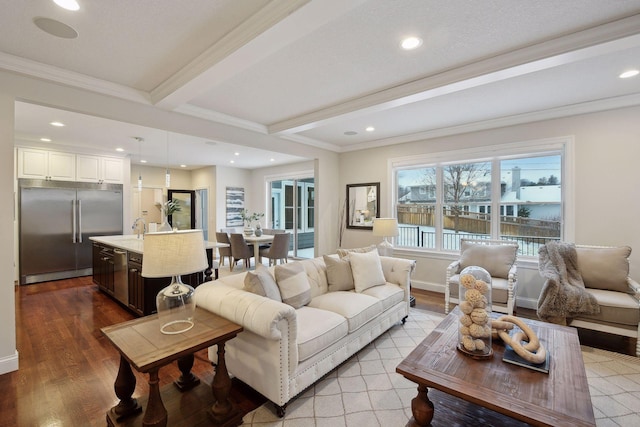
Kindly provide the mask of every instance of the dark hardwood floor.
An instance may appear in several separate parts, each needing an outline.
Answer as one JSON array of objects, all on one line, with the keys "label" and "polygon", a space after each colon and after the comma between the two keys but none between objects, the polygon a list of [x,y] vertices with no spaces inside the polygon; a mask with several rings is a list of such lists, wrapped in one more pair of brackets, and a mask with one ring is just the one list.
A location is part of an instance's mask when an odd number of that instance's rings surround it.
[{"label": "dark hardwood floor", "polygon": [[[114,380],[118,371],[119,355],[100,331],[102,327],[133,319],[133,315],[109,297],[100,292],[89,277],[84,277],[15,287],[17,336],[17,348],[19,352],[19,371],[0,375],[0,426],[106,426],[105,412],[119,401],[114,392]],[[264,403],[264,398],[238,381],[233,381],[232,398],[245,413]],[[584,344],[631,354],[636,341],[607,336],[606,346],[602,336],[586,333]],[[417,308],[444,313],[444,299],[442,294],[414,289]],[[196,354],[193,372],[206,383],[211,383],[214,371],[207,358],[207,353],[204,349]],[[160,369],[161,386],[169,384],[181,375],[176,366],[172,365]],[[146,396],[148,389],[146,376],[136,372],[137,384],[134,396]],[[517,314],[524,317],[535,317],[535,311],[520,309]]]},{"label": "dark hardwood floor", "polygon": [[[119,402],[113,390],[119,364],[119,354],[102,334],[100,328],[135,318],[132,314],[98,289],[92,282],[91,276],[79,278],[15,287],[16,306],[17,346],[19,354],[19,370],[0,376],[0,427],[27,426],[106,426],[106,410]],[[264,402],[264,398],[241,383],[234,381],[231,396],[246,413]],[[196,352],[193,373],[210,385],[215,371],[208,360],[207,351]],[[171,383],[181,375],[177,367],[173,364],[160,369],[161,387]],[[134,371],[137,381],[134,397],[148,395],[147,376]]]}]

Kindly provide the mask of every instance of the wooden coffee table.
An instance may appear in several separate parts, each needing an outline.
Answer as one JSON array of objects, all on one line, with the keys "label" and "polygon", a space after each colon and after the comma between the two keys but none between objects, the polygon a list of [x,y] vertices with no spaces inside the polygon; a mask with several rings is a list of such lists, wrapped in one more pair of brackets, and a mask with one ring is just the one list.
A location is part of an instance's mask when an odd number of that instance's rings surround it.
[{"label": "wooden coffee table", "polygon": [[547,374],[503,362],[504,345],[498,340],[493,341],[494,358],[487,360],[476,360],[457,351],[459,309],[456,307],[400,364],[395,370],[406,378],[418,384],[418,395],[411,402],[413,416],[408,425],[415,426],[428,426],[435,415],[437,421],[438,410],[428,398],[428,386],[472,403],[533,425],[548,426],[595,426],[594,415],[579,341],[576,329],[532,320],[526,320],[550,354],[550,370]]},{"label": "wooden coffee table", "polygon": [[[157,315],[148,316],[100,329],[120,353],[120,365],[114,388],[120,402],[107,412],[107,426],[166,426],[170,415],[172,426],[189,426],[210,425],[212,420],[216,425],[236,426],[242,423],[242,415],[233,405],[229,398],[231,383],[226,367],[224,356],[224,344],[243,330],[241,326],[200,308],[196,308],[193,328],[180,334],[168,335],[161,333]],[[193,353],[217,344],[218,363],[211,386],[200,385],[200,380],[191,373],[194,360]],[[159,368],[177,360],[182,376],[167,390],[163,389],[167,406],[163,402],[159,385]],[[131,366],[140,372],[149,374],[149,396],[143,418],[139,416],[143,406],[132,396],[136,385],[136,378],[132,371]],[[180,393],[192,389],[189,393]]]}]

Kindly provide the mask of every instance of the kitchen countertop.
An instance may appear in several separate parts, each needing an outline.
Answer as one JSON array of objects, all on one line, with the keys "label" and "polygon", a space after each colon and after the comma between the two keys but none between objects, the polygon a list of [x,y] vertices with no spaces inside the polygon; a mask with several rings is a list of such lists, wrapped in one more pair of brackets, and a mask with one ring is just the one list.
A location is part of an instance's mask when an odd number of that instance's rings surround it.
[{"label": "kitchen countertop", "polygon": [[[129,235],[121,235],[99,236],[93,236],[89,238],[90,240],[117,248],[138,253],[143,254],[144,240],[142,235],[138,239],[136,234],[131,234]],[[206,249],[211,249],[219,247],[228,247],[228,244],[208,241],[204,241]]]}]

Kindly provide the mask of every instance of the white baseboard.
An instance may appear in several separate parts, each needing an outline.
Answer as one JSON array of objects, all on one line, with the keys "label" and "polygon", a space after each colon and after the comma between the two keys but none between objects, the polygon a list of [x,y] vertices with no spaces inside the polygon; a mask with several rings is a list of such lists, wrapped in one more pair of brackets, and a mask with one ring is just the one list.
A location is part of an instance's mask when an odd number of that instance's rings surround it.
[{"label": "white baseboard", "polygon": [[[435,292],[444,294],[445,287],[444,284],[428,282],[411,280],[412,287],[417,289]],[[536,310],[537,308],[537,299],[530,298],[518,297],[516,303],[517,301],[517,307],[519,307]]]},{"label": "white baseboard", "polygon": [[15,371],[17,371],[19,366],[19,361],[18,352],[16,349],[14,355],[5,357],[0,360],[0,375],[3,374]]}]

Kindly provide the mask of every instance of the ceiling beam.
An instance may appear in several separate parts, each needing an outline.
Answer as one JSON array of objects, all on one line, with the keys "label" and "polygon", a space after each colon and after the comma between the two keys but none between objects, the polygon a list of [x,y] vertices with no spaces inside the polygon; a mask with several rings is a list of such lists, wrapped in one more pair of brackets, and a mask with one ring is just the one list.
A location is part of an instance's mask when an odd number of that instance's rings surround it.
[{"label": "ceiling beam", "polygon": [[324,125],[346,120],[432,98],[571,63],[607,53],[640,46],[640,14],[633,16],[503,54],[468,64],[417,80],[340,103],[273,124],[269,126],[269,133],[282,134],[298,133]]}]

